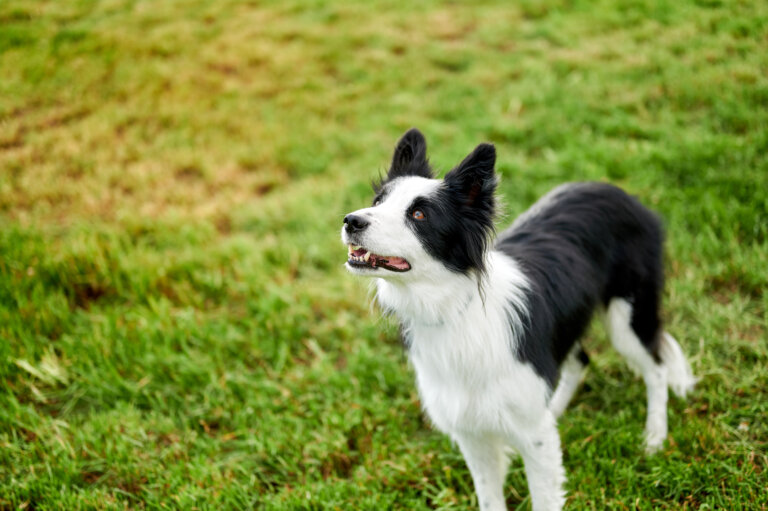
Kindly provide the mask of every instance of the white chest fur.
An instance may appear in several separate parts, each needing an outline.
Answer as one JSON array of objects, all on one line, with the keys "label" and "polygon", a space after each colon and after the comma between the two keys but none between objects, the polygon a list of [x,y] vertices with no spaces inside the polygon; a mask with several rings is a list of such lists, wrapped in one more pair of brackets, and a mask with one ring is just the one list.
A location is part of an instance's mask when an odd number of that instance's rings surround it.
[{"label": "white chest fur", "polygon": [[509,426],[509,414],[523,421],[529,410],[547,405],[543,402],[532,403],[532,399],[542,400],[548,389],[541,389],[543,382],[528,364],[521,363],[515,356],[517,340],[523,326],[525,279],[511,259],[493,251],[489,256],[487,278],[480,289],[473,278],[451,273],[419,283],[410,282],[407,286],[382,280],[377,283],[377,299],[385,309],[396,314],[401,321],[409,344],[409,356],[414,368],[423,407],[437,428],[449,434],[471,431],[501,429]]}]

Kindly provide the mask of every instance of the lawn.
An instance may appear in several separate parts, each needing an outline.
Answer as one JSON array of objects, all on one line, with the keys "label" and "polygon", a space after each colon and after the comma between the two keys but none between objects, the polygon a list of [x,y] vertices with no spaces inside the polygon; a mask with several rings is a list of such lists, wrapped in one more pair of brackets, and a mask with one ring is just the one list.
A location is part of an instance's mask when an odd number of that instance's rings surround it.
[{"label": "lawn", "polygon": [[[0,1],[0,509],[404,509],[474,509],[471,479],[458,450],[422,416],[412,376],[394,324],[370,308],[367,284],[346,274],[339,232],[344,214],[370,202],[370,181],[386,168],[396,139],[412,125],[426,133],[434,166],[445,173],[480,141],[496,143],[504,209],[500,228],[553,186],[569,180],[601,180],[621,185],[661,214],[668,232],[665,320],[690,359],[700,384],[688,400],[671,399],[669,441],[658,455],[643,454],[644,386],[611,350],[599,325],[591,329],[586,344],[594,364],[560,424],[570,509],[768,509],[768,2],[743,0],[540,0],[466,2],[149,0]],[[521,462],[514,461],[505,487],[511,509],[531,507]]]}]

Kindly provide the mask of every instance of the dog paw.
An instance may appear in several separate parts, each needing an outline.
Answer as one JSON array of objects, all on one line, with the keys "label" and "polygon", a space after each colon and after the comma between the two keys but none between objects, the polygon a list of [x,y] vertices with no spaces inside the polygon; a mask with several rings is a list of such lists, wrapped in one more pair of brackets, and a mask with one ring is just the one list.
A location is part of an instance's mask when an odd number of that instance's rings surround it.
[{"label": "dog paw", "polygon": [[654,454],[658,452],[663,448],[664,442],[666,438],[666,434],[661,432],[646,432],[644,442],[644,449],[645,453],[649,455]]}]

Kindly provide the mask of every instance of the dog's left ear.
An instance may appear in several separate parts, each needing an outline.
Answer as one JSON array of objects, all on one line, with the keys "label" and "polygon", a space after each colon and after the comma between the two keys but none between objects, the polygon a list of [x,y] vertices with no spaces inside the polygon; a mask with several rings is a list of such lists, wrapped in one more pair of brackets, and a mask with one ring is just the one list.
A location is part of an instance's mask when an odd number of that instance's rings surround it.
[{"label": "dog's left ear", "polygon": [[479,210],[492,217],[495,211],[494,194],[497,185],[497,181],[494,169],[496,154],[494,144],[484,143],[479,145],[455,168],[445,176],[444,183],[451,195],[458,198],[461,206],[467,210]]},{"label": "dog's left ear", "polygon": [[496,155],[494,145],[485,143],[478,146],[455,168],[444,177],[442,193],[446,193],[451,209],[450,214],[456,215],[456,221],[453,229],[448,233],[454,248],[454,268],[460,271],[476,270],[481,274],[485,272],[485,255],[490,245],[494,227],[495,203],[494,194],[497,182],[494,170]]}]

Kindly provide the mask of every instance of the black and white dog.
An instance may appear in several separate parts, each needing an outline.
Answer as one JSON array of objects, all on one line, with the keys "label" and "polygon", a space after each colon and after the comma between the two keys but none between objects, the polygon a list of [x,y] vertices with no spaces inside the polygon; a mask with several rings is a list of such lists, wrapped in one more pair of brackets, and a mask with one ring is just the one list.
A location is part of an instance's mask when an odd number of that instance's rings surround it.
[{"label": "black and white dog", "polygon": [[426,142],[419,130],[411,129],[398,142],[387,177],[376,186],[372,206],[346,215],[341,236],[349,251],[346,268],[354,274],[375,277],[376,298],[381,307],[399,318],[424,409],[436,427],[456,440],[471,471],[480,507],[484,510],[505,510],[504,485],[510,447],[523,457],[534,510],[558,510],[564,505],[564,471],[556,418],[564,411],[580,380],[587,358],[579,342],[595,309],[601,310],[613,345],[644,379],[647,390],[646,450],[658,450],[667,436],[667,388],[683,397],[696,381],[677,341],[662,329],[659,313],[663,284],[662,231],[658,217],[617,187],[599,183],[577,183],[560,186],[540,200],[494,240],[495,146],[481,144],[442,180],[435,179],[426,155]]}]

